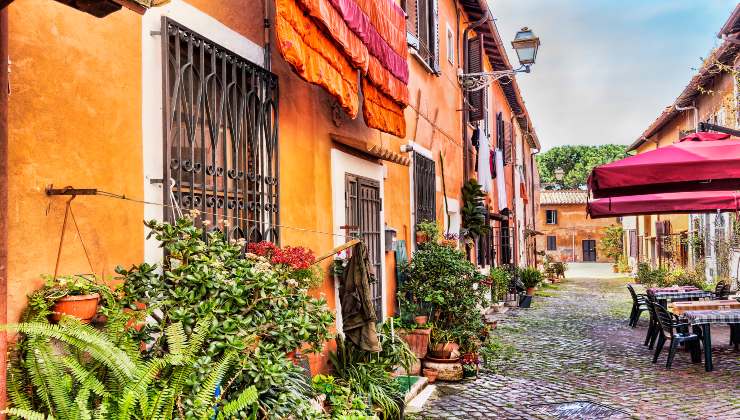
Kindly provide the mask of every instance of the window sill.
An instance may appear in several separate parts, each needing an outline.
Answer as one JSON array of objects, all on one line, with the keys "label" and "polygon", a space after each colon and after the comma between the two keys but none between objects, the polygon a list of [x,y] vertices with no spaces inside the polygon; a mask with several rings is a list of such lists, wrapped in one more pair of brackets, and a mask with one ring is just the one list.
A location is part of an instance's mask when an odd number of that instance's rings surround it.
[{"label": "window sill", "polygon": [[439,76],[442,74],[439,72],[434,71],[432,68],[426,61],[419,53],[415,48],[411,47],[409,49],[410,54],[419,62],[426,71],[434,75]]}]

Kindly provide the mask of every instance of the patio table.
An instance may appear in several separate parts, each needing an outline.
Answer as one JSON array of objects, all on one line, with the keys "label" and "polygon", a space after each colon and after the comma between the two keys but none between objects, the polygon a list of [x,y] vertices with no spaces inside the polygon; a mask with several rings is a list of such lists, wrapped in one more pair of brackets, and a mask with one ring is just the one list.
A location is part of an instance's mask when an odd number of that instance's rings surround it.
[{"label": "patio table", "polygon": [[662,292],[672,292],[691,291],[695,291],[700,289],[694,286],[671,286],[669,287],[658,287],[648,288],[646,292],[652,294]]},{"label": "patio table", "polygon": [[693,311],[704,310],[740,309],[740,301],[734,300],[705,300],[703,301],[674,302],[668,305],[668,309],[675,314],[680,316],[685,312],[691,310]]},{"label": "patio table", "polygon": [[661,306],[666,307],[667,300],[690,299],[712,298],[712,293],[701,290],[681,290],[659,291],[652,291],[648,288],[648,295],[661,304]]},{"label": "patio table", "polygon": [[731,324],[733,339],[737,346],[738,332],[740,328],[740,309],[736,309],[722,310],[716,309],[714,310],[690,310],[683,313],[682,317],[693,326],[701,328],[704,347],[705,365],[705,370],[708,372],[713,370],[711,343],[711,324]]}]

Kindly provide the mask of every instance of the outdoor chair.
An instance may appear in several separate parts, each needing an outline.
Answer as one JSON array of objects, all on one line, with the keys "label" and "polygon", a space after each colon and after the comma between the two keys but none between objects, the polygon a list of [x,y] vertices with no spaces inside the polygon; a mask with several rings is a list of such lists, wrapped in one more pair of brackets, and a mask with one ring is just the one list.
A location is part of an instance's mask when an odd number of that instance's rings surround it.
[{"label": "outdoor chair", "polygon": [[700,339],[700,335],[689,332],[689,324],[685,322],[681,322],[675,315],[670,313],[660,305],[654,304],[653,306],[658,322],[660,332],[658,338],[652,362],[656,363],[666,341],[670,340],[669,352],[666,364],[666,368],[670,369],[676,352],[679,345],[684,344],[690,349],[691,353],[692,362],[699,362],[701,358]]},{"label": "outdoor chair", "polygon": [[633,303],[631,311],[629,320],[629,324],[632,328],[636,327],[639,320],[642,312],[648,310],[648,307],[646,303],[648,297],[644,294],[640,294],[636,293],[631,284],[626,284],[632,298]]},{"label": "outdoor chair", "polygon": [[648,349],[652,350],[657,338],[660,333],[660,328],[657,316],[655,312],[654,306],[658,305],[649,296],[646,300],[646,304],[648,308],[648,312],[650,316],[648,330],[645,338],[644,345],[649,347]]},{"label": "outdoor chair", "polygon": [[720,300],[727,299],[730,293],[730,285],[723,281],[720,281],[716,284],[714,293],[712,295],[712,300]]}]

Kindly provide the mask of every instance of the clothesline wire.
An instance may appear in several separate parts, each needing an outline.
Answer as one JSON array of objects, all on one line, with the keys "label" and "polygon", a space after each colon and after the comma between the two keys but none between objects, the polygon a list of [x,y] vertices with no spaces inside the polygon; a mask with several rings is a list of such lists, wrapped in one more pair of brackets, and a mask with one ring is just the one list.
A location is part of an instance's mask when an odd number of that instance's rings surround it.
[{"label": "clothesline wire", "polygon": [[[155,202],[129,197],[124,194],[118,194],[100,190],[99,189],[95,195],[147,205],[156,206],[176,210],[180,209],[179,206],[170,205],[163,203]],[[278,227],[278,228],[298,231],[312,233],[355,239],[356,235],[343,234],[328,232],[307,228],[298,227],[280,224],[270,223],[270,227]],[[262,221],[241,217],[229,216],[229,219],[255,223],[265,223]],[[200,214],[218,217],[219,213],[198,210]]]}]

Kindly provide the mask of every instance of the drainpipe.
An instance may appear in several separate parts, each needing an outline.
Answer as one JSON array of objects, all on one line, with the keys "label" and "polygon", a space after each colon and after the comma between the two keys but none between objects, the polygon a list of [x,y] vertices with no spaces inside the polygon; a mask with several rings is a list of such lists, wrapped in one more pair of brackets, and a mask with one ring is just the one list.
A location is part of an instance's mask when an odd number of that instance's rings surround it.
[{"label": "drainpipe", "polygon": [[[511,169],[512,173],[511,179],[512,181],[512,216],[515,236],[514,245],[514,267],[518,267],[519,248],[522,244],[519,244],[519,229],[517,215],[517,206],[516,193],[518,186],[515,181],[516,179],[516,166],[517,162],[516,145],[514,133],[514,119],[525,115],[522,113],[520,114],[511,114],[510,122],[512,133],[512,146],[513,150],[511,151],[512,157]],[[525,219],[526,221],[526,214],[524,214]]]},{"label": "drainpipe", "polygon": [[682,111],[693,110],[694,112],[694,129],[698,131],[699,116],[697,107],[694,105],[685,107],[681,107],[677,105],[676,104],[675,109],[678,111]]},{"label": "drainpipe", "polygon": [[271,71],[271,20],[270,7],[273,1],[269,0],[265,0],[263,3],[264,9],[263,31],[264,43],[264,68],[269,71]]},{"label": "drainpipe", "polygon": [[[8,28],[7,7],[0,11],[0,324],[8,324],[7,316],[8,236],[8,142],[7,119],[9,83],[8,78]],[[8,341],[7,333],[3,330],[0,334],[0,411],[4,411],[7,405],[6,384],[6,376]],[[0,419],[6,419],[5,414],[0,414]]]},{"label": "drainpipe", "polygon": [[532,195],[531,199],[532,219],[532,226],[534,242],[534,251],[533,255],[534,261],[534,267],[537,267],[538,262],[537,259],[537,239],[535,234],[536,230],[536,223],[537,215],[535,201],[535,179],[534,175],[535,165],[535,155],[541,152],[539,149],[536,149],[530,153],[530,172],[531,176],[530,189]]},{"label": "drainpipe", "polygon": [[[464,89],[462,92],[462,128],[463,152],[464,182],[468,181],[470,177],[469,158],[470,147],[468,137],[468,115],[466,97]],[[478,28],[487,22],[490,18],[489,12],[486,11],[482,18],[466,27],[463,32],[463,39],[462,43],[463,47],[463,74],[467,74],[469,72],[468,65],[468,57],[469,53],[468,48],[468,36],[471,31]]]}]

